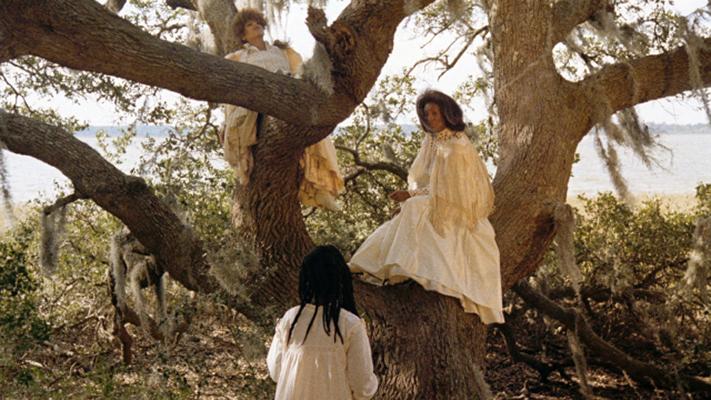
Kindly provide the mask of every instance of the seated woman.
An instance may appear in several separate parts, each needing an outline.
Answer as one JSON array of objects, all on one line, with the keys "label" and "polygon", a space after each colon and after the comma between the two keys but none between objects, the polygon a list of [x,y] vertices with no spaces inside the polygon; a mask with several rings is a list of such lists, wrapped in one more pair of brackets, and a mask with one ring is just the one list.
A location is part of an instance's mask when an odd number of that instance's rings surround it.
[{"label": "seated woman", "polygon": [[[252,64],[276,73],[282,73],[296,76],[302,63],[301,55],[283,43],[277,42],[272,45],[264,42],[264,31],[266,21],[262,13],[253,9],[245,8],[236,14],[233,23],[234,32],[243,42],[243,48],[226,56],[227,59]],[[335,148],[330,138],[326,138],[321,141],[306,148],[300,164],[305,174],[300,187],[300,200],[304,205],[322,207],[333,210],[338,208],[336,198],[344,189],[343,179],[338,167]],[[225,158],[233,168],[240,183],[247,184],[253,167],[253,161],[251,148],[257,141],[257,129],[259,114],[255,112],[241,107],[225,105],[225,126],[224,135],[221,139]]]},{"label": "seated woman", "polygon": [[318,246],[304,258],[299,275],[299,287],[300,305],[289,309],[278,322],[267,358],[267,364],[271,378],[277,383],[275,399],[314,400],[322,399],[327,400],[369,399],[373,397],[378,387],[378,381],[373,369],[371,350],[364,322],[357,314],[350,272],[340,251],[333,246]]},{"label": "seated woman", "polygon": [[493,208],[494,194],[485,165],[472,144],[463,131],[465,127],[462,110],[451,97],[437,91],[428,90],[417,99],[417,113],[426,134],[418,154],[411,167],[408,174],[409,191],[395,191],[390,196],[394,201],[402,202],[399,214],[381,226],[363,243],[350,260],[351,271],[366,273],[366,280],[391,283],[412,279],[427,289],[458,298],[466,312],[478,314],[484,323],[503,323],[499,253],[493,228],[487,218]]}]

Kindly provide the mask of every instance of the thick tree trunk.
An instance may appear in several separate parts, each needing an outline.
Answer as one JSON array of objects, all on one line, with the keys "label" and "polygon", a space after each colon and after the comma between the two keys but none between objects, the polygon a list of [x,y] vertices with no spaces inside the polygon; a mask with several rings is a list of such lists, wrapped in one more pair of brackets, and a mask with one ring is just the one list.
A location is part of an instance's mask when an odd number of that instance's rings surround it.
[{"label": "thick tree trunk", "polygon": [[[500,119],[500,160],[494,183],[496,194],[496,208],[491,220],[497,233],[497,239],[502,255],[502,284],[505,291],[518,280],[530,274],[538,265],[555,232],[551,213],[556,203],[565,202],[568,182],[577,144],[590,127],[588,108],[585,101],[574,89],[574,84],[566,81],[556,72],[551,53],[554,42],[552,28],[553,10],[537,3],[512,0],[502,0],[491,16],[495,70],[495,99]],[[524,30],[516,28],[522,24],[528,27]]]},{"label": "thick tree trunk", "polygon": [[426,291],[414,282],[409,282],[385,288],[375,288],[366,284],[357,285],[358,300],[366,306],[366,318],[373,349],[376,372],[381,379],[377,399],[475,399],[479,390],[475,377],[478,369],[483,372],[487,329],[474,314],[465,314],[456,299]]},{"label": "thick tree trunk", "polygon": [[[305,144],[295,146],[292,137],[305,137],[304,128],[295,127],[271,118],[267,118],[263,129],[258,132],[259,141],[253,148],[254,165],[248,184],[237,186],[234,197],[235,203],[233,218],[240,229],[242,238],[255,249],[259,257],[263,273],[250,277],[250,282],[242,282],[254,295],[250,298],[257,304],[265,307],[277,304],[283,307],[295,304],[297,300],[298,276],[298,269],[304,256],[313,247],[313,243],[307,233],[298,199],[299,185],[302,175],[299,163]],[[290,143],[284,144],[285,138],[289,138]]]}]

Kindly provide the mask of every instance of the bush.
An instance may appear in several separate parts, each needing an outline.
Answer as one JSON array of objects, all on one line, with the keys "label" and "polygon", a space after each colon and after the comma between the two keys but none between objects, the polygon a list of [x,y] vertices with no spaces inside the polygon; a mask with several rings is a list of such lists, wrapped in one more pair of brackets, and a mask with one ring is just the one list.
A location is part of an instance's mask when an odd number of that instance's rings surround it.
[{"label": "bush", "polygon": [[0,240],[0,308],[0,369],[10,371],[6,376],[12,376],[19,383],[27,383],[33,379],[30,371],[20,367],[17,361],[21,358],[23,354],[37,344],[49,339],[50,331],[49,325],[40,315],[38,311],[38,292],[40,288],[37,279],[28,266],[29,248],[33,238],[33,231],[30,225],[25,223],[20,225]]},{"label": "bush", "polygon": [[663,363],[693,375],[705,373],[703,366],[710,362],[711,332],[710,307],[695,293],[691,293],[684,283],[697,219],[711,214],[711,185],[697,186],[696,207],[690,211],[681,212],[665,207],[659,199],[650,200],[632,208],[608,192],[593,198],[581,197],[582,207],[576,211],[575,251],[577,264],[583,274],[581,302],[577,301],[566,277],[560,273],[554,247],[547,255],[543,267],[538,271],[537,280],[550,297],[557,301],[581,308],[599,334],[636,357],[649,362]]}]

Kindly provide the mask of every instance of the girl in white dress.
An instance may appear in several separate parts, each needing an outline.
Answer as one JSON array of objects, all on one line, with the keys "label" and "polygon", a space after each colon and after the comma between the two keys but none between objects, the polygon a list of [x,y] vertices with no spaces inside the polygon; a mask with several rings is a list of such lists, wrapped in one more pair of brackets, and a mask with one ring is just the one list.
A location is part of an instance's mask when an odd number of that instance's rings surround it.
[{"label": "girl in white dress", "polygon": [[340,251],[333,246],[319,246],[305,257],[301,268],[299,282],[300,305],[288,310],[278,322],[267,359],[270,376],[277,384],[275,400],[331,400],[370,399],[377,390],[378,382],[373,370],[371,351],[364,323],[357,315],[350,272]]},{"label": "girl in white dress", "polygon": [[[243,48],[226,56],[230,60],[252,64],[273,72],[297,76],[302,63],[302,58],[298,53],[284,43],[276,42],[272,45],[264,42],[264,31],[266,21],[262,13],[254,9],[246,8],[238,12],[233,22],[234,31],[244,44]],[[344,182],[338,167],[335,148],[330,138],[326,138],[306,149],[300,164],[304,171],[304,177],[301,183],[299,197],[303,205],[323,207],[331,210],[338,209],[336,198],[344,189]],[[247,184],[253,167],[253,162],[251,146],[257,143],[257,133],[260,117],[258,113],[241,107],[225,105],[225,131],[221,139],[225,158],[233,168],[240,183]]]},{"label": "girl in white dress", "polygon": [[452,98],[438,91],[428,90],[417,99],[417,110],[421,125],[426,134],[418,154],[409,171],[408,179],[409,191],[394,191],[389,198],[402,203],[400,213],[378,228],[357,250],[350,261],[351,271],[364,273],[364,279],[374,283],[398,283],[412,278],[426,289],[458,298],[466,312],[477,313],[484,323],[503,323],[499,253],[493,228],[487,218],[493,208],[494,194],[485,165],[472,144],[463,131],[465,126],[461,109]]}]

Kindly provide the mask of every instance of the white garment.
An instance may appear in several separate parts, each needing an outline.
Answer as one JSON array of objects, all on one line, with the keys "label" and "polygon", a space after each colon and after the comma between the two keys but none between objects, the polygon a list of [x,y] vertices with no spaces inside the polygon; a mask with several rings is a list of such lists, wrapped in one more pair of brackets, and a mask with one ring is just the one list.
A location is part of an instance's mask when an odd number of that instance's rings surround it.
[{"label": "white garment", "polygon": [[493,228],[487,218],[493,207],[493,191],[485,166],[472,144],[462,132],[453,132],[445,129],[433,138],[427,135],[409,172],[408,180],[412,197],[402,203],[400,213],[377,229],[364,242],[352,257],[349,264],[353,271],[366,273],[365,280],[375,283],[398,283],[412,278],[425,288],[459,299],[465,311],[478,314],[484,323],[503,323],[499,253]]},{"label": "white garment", "polygon": [[[339,209],[336,199],[344,189],[344,182],[337,163],[336,149],[331,139],[327,137],[319,142],[306,148],[301,163],[304,173],[300,188],[299,199],[305,206],[316,206],[334,210]],[[226,104],[225,109],[225,128],[223,142],[224,157],[233,168],[240,184],[247,184],[252,170],[254,166],[251,147],[257,143],[257,125],[258,113],[244,108]],[[302,64],[301,56],[291,48],[282,48],[267,44],[265,50],[261,50],[247,42],[244,48],[226,56],[230,60],[242,62],[258,66],[271,72],[298,75]]]},{"label": "white garment", "polygon": [[[331,325],[329,337],[324,330],[322,309],[308,303],[304,308],[293,330],[291,338],[287,346],[287,336],[292,323],[298,311],[298,306],[288,310],[277,323],[274,336],[267,358],[267,364],[271,378],[277,383],[275,400],[329,400],[370,399],[377,390],[378,382],[373,370],[371,351],[364,323],[359,317],[344,309],[340,311],[338,324],[343,340],[343,344]],[[315,311],[316,315],[305,342],[305,333]]]},{"label": "white garment", "polygon": [[292,71],[286,50],[270,44],[265,44],[267,49],[261,50],[247,42],[242,49],[235,52],[225,57],[230,58],[235,58],[242,62],[257,66],[272,72],[284,74],[291,74],[297,71]]}]

